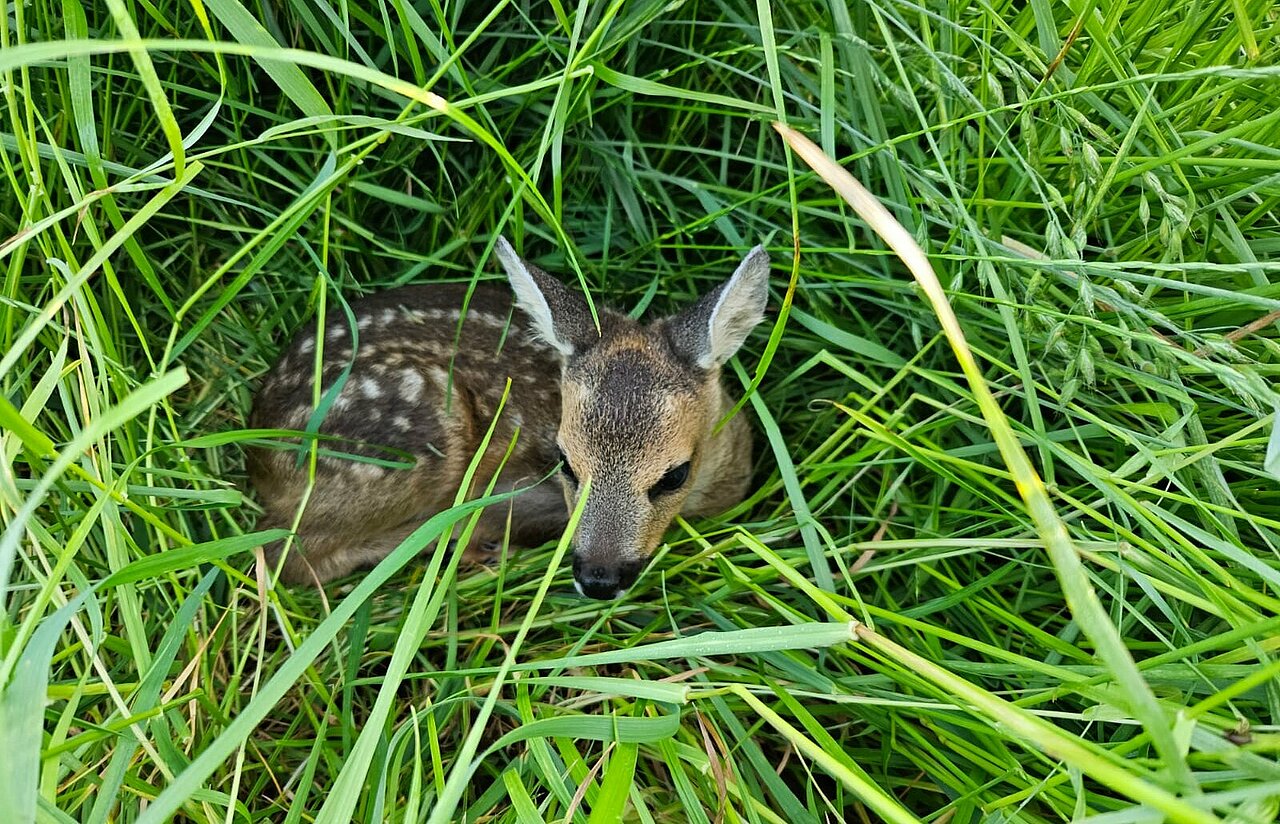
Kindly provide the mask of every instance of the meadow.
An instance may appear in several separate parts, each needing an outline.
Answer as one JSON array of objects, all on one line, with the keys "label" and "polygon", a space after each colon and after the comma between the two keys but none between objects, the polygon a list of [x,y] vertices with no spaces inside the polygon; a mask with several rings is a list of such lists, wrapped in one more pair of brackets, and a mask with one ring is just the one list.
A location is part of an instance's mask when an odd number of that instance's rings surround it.
[{"label": "meadow", "polygon": [[[959,2],[891,0],[547,0],[30,0],[5,4],[0,37],[0,800],[4,822],[603,822],[1272,823],[1280,813],[1280,334],[1280,10],[1268,0]],[[748,247],[765,242],[774,260],[769,317],[725,371],[758,435],[752,496],[717,519],[676,522],[634,589],[607,604],[575,595],[563,543],[507,553],[495,570],[457,565],[445,542],[477,513],[472,503],[430,520],[382,565],[319,591],[275,585],[255,550],[264,540],[242,465],[251,395],[292,331],[318,311],[398,283],[503,281],[491,249],[499,232],[597,302],[652,316],[681,306],[727,276]],[[924,250],[937,281],[910,269],[843,195],[841,169],[854,176]],[[775,122],[807,137],[829,162],[791,150]]]}]

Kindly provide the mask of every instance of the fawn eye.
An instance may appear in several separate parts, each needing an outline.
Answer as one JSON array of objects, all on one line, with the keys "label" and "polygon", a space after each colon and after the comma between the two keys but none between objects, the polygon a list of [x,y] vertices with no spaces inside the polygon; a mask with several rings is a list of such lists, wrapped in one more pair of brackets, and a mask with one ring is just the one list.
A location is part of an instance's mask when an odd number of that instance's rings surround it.
[{"label": "fawn eye", "polygon": [[562,449],[558,454],[559,461],[561,466],[561,470],[568,481],[574,486],[578,486],[578,478],[572,469],[568,459]]},{"label": "fawn eye", "polygon": [[691,464],[687,461],[668,471],[648,492],[651,501],[662,495],[676,491],[684,485],[688,478]]}]

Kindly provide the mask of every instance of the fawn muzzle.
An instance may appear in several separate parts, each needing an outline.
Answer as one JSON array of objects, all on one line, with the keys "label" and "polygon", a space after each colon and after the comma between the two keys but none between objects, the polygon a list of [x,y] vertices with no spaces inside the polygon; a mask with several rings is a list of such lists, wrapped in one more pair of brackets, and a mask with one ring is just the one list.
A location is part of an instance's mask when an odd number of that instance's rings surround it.
[{"label": "fawn muzzle", "polygon": [[622,596],[636,580],[643,565],[640,561],[596,561],[583,558],[575,553],[573,560],[573,571],[575,586],[583,596],[604,600],[613,600]]},{"label": "fawn muzzle", "polygon": [[[639,503],[630,495],[624,478],[602,478],[588,495],[577,530],[573,537],[572,567],[575,587],[580,594],[596,599],[611,600],[621,597],[636,581],[653,547],[645,544],[644,525]],[[566,483],[566,503],[573,508],[578,490],[575,484]]]}]

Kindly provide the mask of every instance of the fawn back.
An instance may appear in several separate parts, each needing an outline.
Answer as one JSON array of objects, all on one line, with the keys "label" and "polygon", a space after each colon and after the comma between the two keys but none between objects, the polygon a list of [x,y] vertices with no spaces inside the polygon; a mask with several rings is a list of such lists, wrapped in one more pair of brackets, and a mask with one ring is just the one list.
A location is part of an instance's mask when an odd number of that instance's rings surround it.
[{"label": "fawn back", "polygon": [[[484,513],[466,551],[481,558],[508,534],[515,545],[535,545],[558,537],[576,500],[580,479],[591,478],[591,492],[573,541],[574,580],[579,591],[592,597],[617,598],[631,585],[676,513],[694,516],[721,512],[744,498],[751,468],[751,433],[742,415],[713,431],[733,403],[720,382],[720,368],[762,318],[767,295],[768,256],[757,246],[729,279],[682,312],[646,325],[605,309],[598,331],[582,298],[554,278],[520,258],[503,238],[496,250],[515,294],[482,284],[463,313],[465,285],[421,285],[396,288],[353,302],[354,327],[340,311],[302,328],[262,384],[250,420],[253,427],[303,430],[315,409],[315,400],[347,376],[318,428],[323,440],[313,488],[307,496],[308,469],[294,448],[253,447],[248,454],[248,470],[265,509],[264,527],[289,526],[305,502],[294,542],[284,558],[280,576],[288,583],[324,582],[382,559],[427,518],[451,505],[497,409],[508,375],[512,389],[474,479],[481,490],[498,470],[497,491],[533,486]],[[557,481],[535,484],[560,464]],[[278,561],[283,545],[268,547],[268,558]],[[407,469],[386,465],[400,455]],[[314,381],[317,359],[321,367],[318,393]]]}]

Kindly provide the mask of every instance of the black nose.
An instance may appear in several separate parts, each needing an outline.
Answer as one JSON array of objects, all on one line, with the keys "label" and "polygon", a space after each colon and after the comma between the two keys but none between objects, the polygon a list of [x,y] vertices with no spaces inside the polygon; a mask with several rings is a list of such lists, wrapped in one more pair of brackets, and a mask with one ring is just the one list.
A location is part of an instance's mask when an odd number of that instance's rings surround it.
[{"label": "black nose", "polygon": [[643,564],[632,561],[618,563],[600,562],[586,562],[575,556],[573,562],[574,579],[581,593],[588,597],[605,600],[612,600],[621,596],[635,581]]}]

